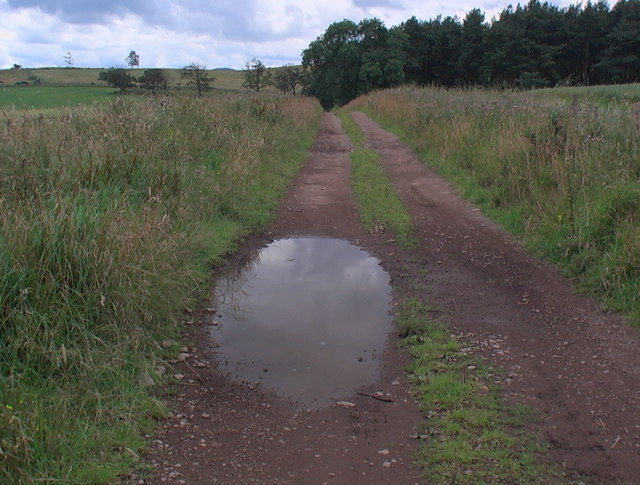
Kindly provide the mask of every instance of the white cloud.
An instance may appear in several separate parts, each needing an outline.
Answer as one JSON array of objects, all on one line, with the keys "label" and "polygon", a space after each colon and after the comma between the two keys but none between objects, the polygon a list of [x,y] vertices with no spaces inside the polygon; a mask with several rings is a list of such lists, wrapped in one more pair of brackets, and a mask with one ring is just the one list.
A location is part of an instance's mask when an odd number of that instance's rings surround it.
[{"label": "white cloud", "polygon": [[[123,65],[130,50],[135,50],[140,55],[141,67],[181,67],[194,61],[213,67],[242,68],[249,59],[258,57],[269,66],[300,62],[301,51],[326,30],[331,23],[347,18],[357,22],[365,18],[378,17],[388,26],[396,25],[413,16],[425,20],[439,15],[464,17],[467,12],[476,7],[486,12],[486,18],[490,19],[508,5],[509,1],[484,0],[485,6],[476,4],[471,0],[453,0],[447,3],[418,0],[166,0],[108,0],[102,1],[70,0],[0,0],[0,68],[8,68],[14,63],[32,67],[64,65],[63,56],[70,51],[78,67],[104,67]],[[569,5],[568,0],[561,0],[561,5]]]}]

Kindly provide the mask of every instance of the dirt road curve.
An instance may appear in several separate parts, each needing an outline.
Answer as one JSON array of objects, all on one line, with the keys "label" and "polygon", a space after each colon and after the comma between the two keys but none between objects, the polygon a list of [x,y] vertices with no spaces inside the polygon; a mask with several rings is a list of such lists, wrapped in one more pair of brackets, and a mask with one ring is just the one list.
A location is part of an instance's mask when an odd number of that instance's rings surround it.
[{"label": "dirt road curve", "polygon": [[[439,317],[486,351],[496,365],[506,370],[505,387],[508,399],[533,406],[539,419],[533,430],[551,442],[550,458],[577,472],[589,483],[640,483],[640,335],[615,316],[603,313],[592,299],[577,294],[551,265],[538,261],[471,206],[460,200],[447,183],[427,168],[404,144],[359,112],[353,115],[366,134],[367,144],[381,153],[385,170],[413,217],[421,244],[410,253],[398,247],[385,235],[368,235],[360,225],[350,188],[349,143],[334,115],[325,113],[317,140],[307,162],[284,201],[271,233],[248,240],[228,270],[240,267],[271,239],[300,235],[328,236],[348,240],[378,257],[391,276],[398,293],[416,292],[441,308]],[[256,385],[231,382],[215,364],[213,345],[204,324],[195,324],[189,337],[197,343],[181,372],[185,375],[170,402],[174,413],[161,430],[147,461],[157,466],[157,475],[143,483],[232,484],[405,484],[424,483],[410,458],[418,443],[410,438],[421,421],[403,370],[407,360],[391,338],[384,360],[380,382],[363,391],[389,393],[392,404],[356,395],[350,398],[356,408],[329,407],[308,412]]]}]

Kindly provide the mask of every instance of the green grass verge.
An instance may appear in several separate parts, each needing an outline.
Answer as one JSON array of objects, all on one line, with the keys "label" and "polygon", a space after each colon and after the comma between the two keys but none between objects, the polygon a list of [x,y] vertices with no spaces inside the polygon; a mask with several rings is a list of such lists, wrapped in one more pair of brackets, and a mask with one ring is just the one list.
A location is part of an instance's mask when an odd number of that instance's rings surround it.
[{"label": "green grass verge", "polygon": [[321,111],[315,100],[288,97],[228,95],[223,98],[172,97],[162,100],[139,97],[119,97],[103,105],[60,109],[47,118],[22,112],[18,122],[8,121],[0,125],[0,480],[3,484],[60,483],[112,483],[129,470],[163,406],[153,396],[153,383],[164,380],[159,367],[177,351],[178,344],[166,350],[161,343],[166,339],[175,339],[186,317],[182,310],[198,301],[211,278],[211,265],[228,253],[243,235],[265,227],[313,141]]},{"label": "green grass verge", "polygon": [[552,468],[541,466],[536,457],[546,450],[526,430],[524,425],[531,412],[526,408],[506,405],[501,397],[501,389],[494,383],[497,372],[472,355],[445,326],[432,320],[429,315],[431,308],[421,300],[411,299],[400,306],[397,322],[405,346],[413,357],[409,370],[420,398],[420,406],[427,419],[420,437],[423,441],[417,459],[429,481],[442,484],[551,483],[562,481]]},{"label": "green grass verge", "polygon": [[355,149],[363,149],[365,142],[365,137],[363,132],[351,116],[349,111],[344,110],[340,110],[336,113],[339,118],[341,122],[343,129],[354,146]]},{"label": "green grass verge", "polygon": [[352,164],[353,186],[363,224],[369,232],[381,232],[392,231],[400,243],[408,247],[413,246],[416,241],[413,232],[411,217],[383,171],[379,155],[376,151],[363,148],[364,140],[364,135],[347,111],[339,111],[338,115],[342,122],[343,127],[355,147],[350,156]]}]

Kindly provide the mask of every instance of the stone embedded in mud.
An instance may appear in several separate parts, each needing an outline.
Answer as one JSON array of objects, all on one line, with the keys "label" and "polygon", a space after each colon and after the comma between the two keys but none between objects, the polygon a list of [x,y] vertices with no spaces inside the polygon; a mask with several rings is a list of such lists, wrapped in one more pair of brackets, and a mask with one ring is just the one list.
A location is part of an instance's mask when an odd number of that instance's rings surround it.
[{"label": "stone embedded in mud", "polygon": [[356,404],[348,401],[338,401],[337,403],[336,401],[336,406],[346,408],[352,408],[356,407]]}]

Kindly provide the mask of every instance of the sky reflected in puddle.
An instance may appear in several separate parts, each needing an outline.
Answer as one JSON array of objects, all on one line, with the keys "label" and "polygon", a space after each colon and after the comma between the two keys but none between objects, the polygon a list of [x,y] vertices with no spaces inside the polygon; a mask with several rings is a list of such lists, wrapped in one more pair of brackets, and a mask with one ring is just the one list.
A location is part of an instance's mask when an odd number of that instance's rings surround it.
[{"label": "sky reflected in puddle", "polygon": [[391,327],[391,291],[388,274],[379,266],[378,260],[343,240],[323,238],[293,238],[274,242],[260,251],[257,259],[236,279],[227,279],[219,282],[215,292],[216,314],[211,316],[220,323],[212,328],[212,336],[219,345],[217,349],[218,359],[234,379],[259,383],[298,402],[304,407],[322,407],[334,400],[348,398],[359,388],[377,381],[379,374],[379,358],[384,350]]}]

